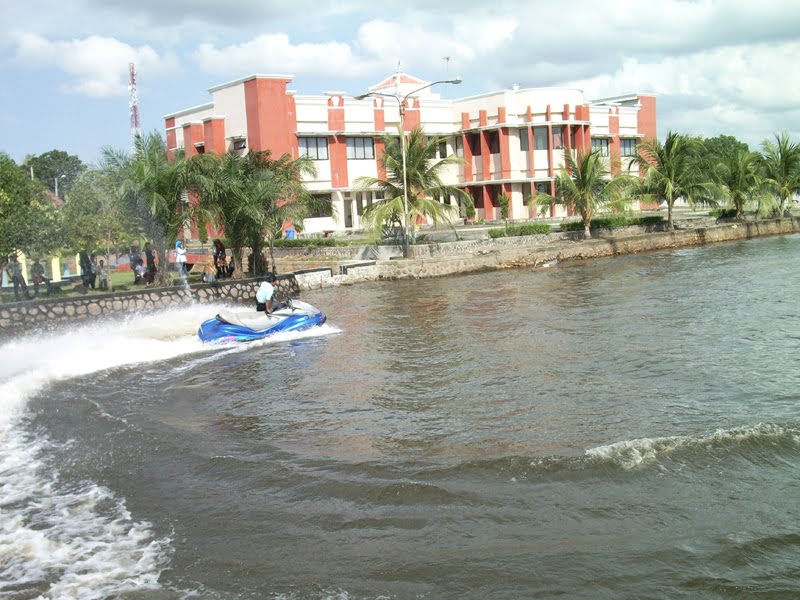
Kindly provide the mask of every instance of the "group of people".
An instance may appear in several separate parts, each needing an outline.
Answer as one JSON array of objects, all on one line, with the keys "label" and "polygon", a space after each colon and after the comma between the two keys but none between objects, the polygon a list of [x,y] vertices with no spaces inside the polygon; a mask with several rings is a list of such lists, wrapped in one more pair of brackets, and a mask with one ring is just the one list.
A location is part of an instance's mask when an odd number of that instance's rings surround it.
[{"label": "group of people", "polygon": [[144,246],[145,256],[143,259],[137,248],[133,248],[129,256],[130,266],[134,274],[134,285],[139,285],[143,284],[149,286],[153,284],[158,269],[157,269],[155,253],[150,243],[148,242]]},{"label": "group of people", "polygon": [[[11,254],[7,258],[6,272],[12,283],[16,301],[20,301],[20,294],[26,299],[30,301],[31,297],[27,284],[25,280],[21,263],[19,262],[16,254]],[[43,283],[46,287],[46,295],[50,295],[52,291],[52,286],[50,278],[46,277],[44,266],[40,263],[39,259],[35,259],[31,267],[31,278],[34,289],[34,298],[38,296],[39,292],[39,286]]]},{"label": "group of people", "polygon": [[228,259],[225,247],[221,240],[215,239],[213,242],[214,250],[212,255],[209,255],[203,269],[202,280],[206,283],[213,283],[218,279],[231,278],[235,269],[233,258]]},{"label": "group of people", "polygon": [[94,252],[90,255],[85,251],[79,252],[79,265],[81,269],[81,279],[84,290],[93,289],[108,290],[109,287],[108,283],[109,271],[103,259],[98,260]]}]

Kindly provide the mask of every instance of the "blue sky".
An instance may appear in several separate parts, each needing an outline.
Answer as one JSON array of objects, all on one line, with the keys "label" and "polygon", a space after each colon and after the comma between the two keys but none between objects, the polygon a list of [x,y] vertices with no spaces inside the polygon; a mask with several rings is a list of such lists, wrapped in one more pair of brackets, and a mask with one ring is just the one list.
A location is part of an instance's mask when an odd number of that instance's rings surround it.
[{"label": "blue sky", "polygon": [[658,125],[661,138],[670,130],[709,136],[731,134],[757,148],[762,140],[781,130],[800,140],[800,39],[796,3],[792,0],[661,0],[574,0],[562,2],[532,0],[450,1],[406,0],[400,4],[355,0],[235,0],[0,0],[0,149],[20,163],[26,155],[57,149],[78,155],[86,164],[98,161],[103,145],[125,150],[129,145],[128,62],[136,62],[142,129],[163,131],[163,115],[209,101],[208,87],[255,73],[294,74],[292,88],[303,95],[335,90],[357,94],[392,73],[400,61],[405,71],[427,80],[462,76],[462,86],[437,90],[443,97],[464,96],[510,87],[569,86],[583,88],[588,99],[633,92],[655,93],[658,97]]}]

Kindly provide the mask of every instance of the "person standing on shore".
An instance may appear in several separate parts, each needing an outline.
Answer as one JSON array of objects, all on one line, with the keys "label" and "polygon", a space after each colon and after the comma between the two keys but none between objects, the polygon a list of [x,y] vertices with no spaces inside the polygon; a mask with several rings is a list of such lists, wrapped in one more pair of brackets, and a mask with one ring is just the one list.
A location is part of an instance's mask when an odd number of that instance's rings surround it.
[{"label": "person standing on shore", "polygon": [[20,301],[19,290],[21,288],[26,300],[31,300],[22,271],[22,267],[18,261],[16,253],[8,256],[8,265],[6,268],[7,273],[12,280],[15,297],[15,301]]},{"label": "person standing on shore", "polygon": [[186,251],[181,240],[177,240],[175,245],[176,263],[176,268],[179,275],[183,279],[186,275],[186,264],[187,260]]},{"label": "person standing on shore", "polygon": [[145,245],[145,256],[147,265],[145,277],[146,285],[149,286],[153,284],[157,270],[155,256],[155,254],[150,243],[148,241]]},{"label": "person standing on shore", "polygon": [[31,276],[34,287],[34,297],[38,296],[38,288],[41,283],[45,283],[46,287],[46,293],[49,297],[52,291],[50,279],[45,276],[44,266],[40,263],[39,259],[35,259],[31,267]]}]

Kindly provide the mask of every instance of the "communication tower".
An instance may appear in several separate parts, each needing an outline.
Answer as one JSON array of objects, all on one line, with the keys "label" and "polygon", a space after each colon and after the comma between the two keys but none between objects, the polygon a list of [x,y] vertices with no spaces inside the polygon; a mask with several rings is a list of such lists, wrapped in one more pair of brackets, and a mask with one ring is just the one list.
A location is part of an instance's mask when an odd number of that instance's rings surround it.
[{"label": "communication tower", "polygon": [[129,62],[129,97],[130,119],[130,125],[131,147],[134,154],[136,150],[136,138],[141,135],[140,120],[136,86],[136,81],[135,62]]}]

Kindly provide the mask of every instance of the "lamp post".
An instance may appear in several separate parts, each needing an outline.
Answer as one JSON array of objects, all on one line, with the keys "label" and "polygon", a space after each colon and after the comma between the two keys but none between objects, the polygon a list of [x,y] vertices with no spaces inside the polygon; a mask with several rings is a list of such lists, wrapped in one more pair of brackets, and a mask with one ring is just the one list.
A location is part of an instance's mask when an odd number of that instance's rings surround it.
[{"label": "lamp post", "polygon": [[355,100],[361,100],[371,96],[394,98],[398,102],[401,136],[401,151],[403,178],[403,210],[404,258],[408,258],[410,253],[409,240],[408,205],[408,190],[405,135],[405,128],[404,123],[406,103],[407,99],[414,94],[438,84],[452,84],[456,85],[462,82],[462,78],[458,77],[453,79],[435,81],[415,89],[402,96],[398,91],[394,94],[390,94],[378,92],[369,92],[355,96]]}]

